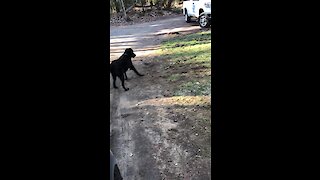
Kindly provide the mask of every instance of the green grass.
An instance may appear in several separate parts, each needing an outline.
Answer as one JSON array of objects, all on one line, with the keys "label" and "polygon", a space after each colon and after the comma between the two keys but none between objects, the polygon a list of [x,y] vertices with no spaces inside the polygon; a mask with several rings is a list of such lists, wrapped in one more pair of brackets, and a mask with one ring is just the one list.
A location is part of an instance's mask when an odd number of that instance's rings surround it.
[{"label": "green grass", "polygon": [[199,81],[192,81],[184,83],[181,88],[178,88],[174,93],[175,96],[195,95],[196,96],[207,95],[211,95],[211,81],[210,79],[206,79],[200,83]]},{"label": "green grass", "polygon": [[[180,96],[191,95],[196,96],[207,95],[211,95],[211,31],[207,31],[183,36],[179,36],[162,42],[161,49],[157,53],[159,58],[160,56],[162,60],[167,60],[170,62],[164,67],[170,75],[168,78],[169,81],[175,83],[177,86],[174,93],[175,96]],[[186,73],[180,73],[185,69]]]},{"label": "green grass", "polygon": [[163,48],[170,47],[174,47],[177,43],[182,44],[188,45],[189,46],[199,44],[210,44],[211,42],[211,32],[209,31],[204,31],[206,32],[201,32],[193,34],[188,35],[186,36],[182,36],[167,40],[163,42],[162,47]]},{"label": "green grass", "polygon": [[176,81],[181,77],[177,74],[174,74],[168,77],[170,78],[167,78],[171,81]]}]

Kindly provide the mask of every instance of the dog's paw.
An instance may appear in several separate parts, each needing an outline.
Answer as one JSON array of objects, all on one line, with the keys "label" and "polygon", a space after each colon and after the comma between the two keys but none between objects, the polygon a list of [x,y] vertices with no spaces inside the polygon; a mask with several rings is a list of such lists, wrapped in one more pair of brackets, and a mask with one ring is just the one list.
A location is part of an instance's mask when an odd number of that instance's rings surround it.
[{"label": "dog's paw", "polygon": [[115,89],[118,89],[118,87],[114,86]]},{"label": "dog's paw", "polygon": [[145,76],[142,74],[138,75],[141,76]]},{"label": "dog's paw", "polygon": [[129,89],[130,88],[126,88],[125,91],[128,91]]}]

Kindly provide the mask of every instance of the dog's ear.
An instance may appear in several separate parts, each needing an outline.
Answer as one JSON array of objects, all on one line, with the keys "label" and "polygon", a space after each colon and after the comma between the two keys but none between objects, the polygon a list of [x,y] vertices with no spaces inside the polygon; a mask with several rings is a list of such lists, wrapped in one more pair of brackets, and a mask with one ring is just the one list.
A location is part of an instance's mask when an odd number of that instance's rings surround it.
[{"label": "dog's ear", "polygon": [[131,49],[130,51],[131,48],[127,48],[127,50],[126,48],[124,54],[126,54],[130,56],[132,53]]},{"label": "dog's ear", "polygon": [[131,48],[126,48],[125,51],[127,53],[129,53],[133,51]]}]

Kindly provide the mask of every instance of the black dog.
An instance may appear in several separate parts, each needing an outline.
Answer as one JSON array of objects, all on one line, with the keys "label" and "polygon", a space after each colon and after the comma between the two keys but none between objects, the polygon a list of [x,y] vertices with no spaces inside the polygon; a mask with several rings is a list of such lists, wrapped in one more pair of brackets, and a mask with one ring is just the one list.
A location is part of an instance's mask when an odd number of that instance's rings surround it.
[{"label": "black dog", "polygon": [[[127,70],[130,69],[134,71],[137,75],[142,76],[144,76],[143,75],[139,73],[133,65],[132,62],[131,58],[133,58],[136,56],[131,48],[127,48],[124,53],[123,56],[122,54],[118,60],[111,61],[113,62],[110,65],[110,71],[112,75],[113,79],[113,86],[114,88],[118,88],[115,83],[116,81],[116,77],[119,77],[121,81],[123,89],[126,91],[130,89],[124,86],[124,81],[126,78],[126,80],[128,79],[126,73]],[[124,78],[125,76],[125,79]]]}]

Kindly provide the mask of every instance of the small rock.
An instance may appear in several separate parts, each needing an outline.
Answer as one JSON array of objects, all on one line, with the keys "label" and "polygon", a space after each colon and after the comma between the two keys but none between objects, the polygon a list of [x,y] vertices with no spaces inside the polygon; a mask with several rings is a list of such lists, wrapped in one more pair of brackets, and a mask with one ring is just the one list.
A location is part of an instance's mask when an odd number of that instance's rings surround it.
[{"label": "small rock", "polygon": [[178,130],[176,129],[169,129],[169,131],[173,131],[178,132]]}]

